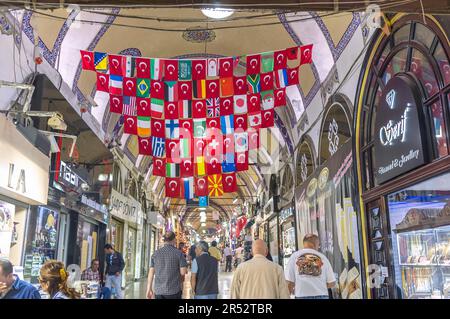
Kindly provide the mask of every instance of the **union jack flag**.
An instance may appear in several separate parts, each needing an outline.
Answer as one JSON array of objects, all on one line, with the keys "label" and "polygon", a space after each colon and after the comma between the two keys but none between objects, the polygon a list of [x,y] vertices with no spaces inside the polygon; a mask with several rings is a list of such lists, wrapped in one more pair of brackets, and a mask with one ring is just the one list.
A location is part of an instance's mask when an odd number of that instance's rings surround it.
[{"label": "union jack flag", "polygon": [[136,101],[136,97],[124,96],[123,97],[123,109],[122,113],[125,115],[132,116],[136,116],[137,114]]},{"label": "union jack flag", "polygon": [[210,98],[206,99],[207,112],[207,116],[210,118],[219,117],[220,115],[220,98]]}]

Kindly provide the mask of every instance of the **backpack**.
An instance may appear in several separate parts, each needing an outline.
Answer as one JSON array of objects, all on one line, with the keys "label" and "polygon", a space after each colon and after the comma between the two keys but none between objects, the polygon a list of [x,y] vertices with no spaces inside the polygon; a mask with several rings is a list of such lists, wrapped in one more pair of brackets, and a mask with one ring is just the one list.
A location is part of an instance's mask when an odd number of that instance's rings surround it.
[{"label": "backpack", "polygon": [[299,275],[320,276],[322,273],[322,269],[323,263],[320,257],[314,254],[308,253],[302,255],[297,258],[296,264],[298,268]]}]

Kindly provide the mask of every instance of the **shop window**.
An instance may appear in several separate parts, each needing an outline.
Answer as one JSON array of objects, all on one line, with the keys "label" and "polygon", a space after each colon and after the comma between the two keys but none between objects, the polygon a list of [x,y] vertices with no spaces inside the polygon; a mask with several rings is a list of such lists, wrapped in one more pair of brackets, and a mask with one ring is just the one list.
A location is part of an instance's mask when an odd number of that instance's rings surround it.
[{"label": "shop window", "polygon": [[420,42],[428,48],[430,48],[434,39],[434,35],[432,31],[422,24],[417,22],[414,35],[414,40],[415,40]]},{"label": "shop window", "polygon": [[287,193],[293,189],[294,183],[292,172],[290,166],[286,165],[285,168],[283,176],[283,181],[281,187],[282,188],[281,195],[285,196],[289,195]]},{"label": "shop window", "polygon": [[448,58],[446,54],[441,43],[439,43],[436,48],[434,55],[434,57],[439,65],[440,71],[443,77],[444,85],[448,85],[450,82],[450,66]]},{"label": "shop window", "polygon": [[408,41],[410,37],[411,24],[407,24],[403,26],[398,30],[396,31],[394,35],[395,43],[397,44],[404,41]]},{"label": "shop window", "polygon": [[405,72],[406,68],[406,64],[408,51],[407,49],[402,49],[396,54],[395,55],[388,64],[386,68],[382,77],[383,81],[384,85],[385,84],[393,77],[398,73],[403,72]]},{"label": "shop window", "polygon": [[432,125],[433,123],[433,131],[435,138],[435,149],[436,147],[438,157],[442,157],[448,155],[446,127],[444,117],[442,105],[439,100],[431,104],[429,111],[433,120]]},{"label": "shop window", "polygon": [[414,48],[412,56],[411,68],[411,72],[415,74],[422,84],[427,97],[433,96],[435,94],[439,91],[439,86],[434,72],[430,63],[427,59],[422,53],[415,49]]}]

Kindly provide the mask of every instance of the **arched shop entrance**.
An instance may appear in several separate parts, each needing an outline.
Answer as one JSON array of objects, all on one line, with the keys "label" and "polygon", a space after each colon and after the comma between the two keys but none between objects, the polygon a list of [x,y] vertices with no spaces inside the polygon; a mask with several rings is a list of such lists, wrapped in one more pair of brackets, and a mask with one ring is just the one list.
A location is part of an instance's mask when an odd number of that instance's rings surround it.
[{"label": "arched shop entrance", "polygon": [[450,196],[449,115],[450,81],[449,60],[450,51],[448,36],[435,18],[415,15],[397,15],[391,19],[392,30],[389,36],[378,30],[366,59],[357,97],[355,115],[356,122],[355,145],[364,252],[367,265],[379,265],[367,268],[372,278],[376,270],[381,276],[380,283],[367,281],[367,294],[373,298],[426,298],[443,296],[450,287]]}]

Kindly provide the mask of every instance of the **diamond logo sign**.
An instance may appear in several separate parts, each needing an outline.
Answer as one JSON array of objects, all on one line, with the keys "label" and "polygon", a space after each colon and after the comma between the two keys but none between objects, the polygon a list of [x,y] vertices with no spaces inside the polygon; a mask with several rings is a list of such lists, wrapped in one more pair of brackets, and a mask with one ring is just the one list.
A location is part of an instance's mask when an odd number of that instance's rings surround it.
[{"label": "diamond logo sign", "polygon": [[386,96],[386,101],[390,109],[394,109],[395,97],[396,93],[395,90],[392,90],[388,92]]}]

